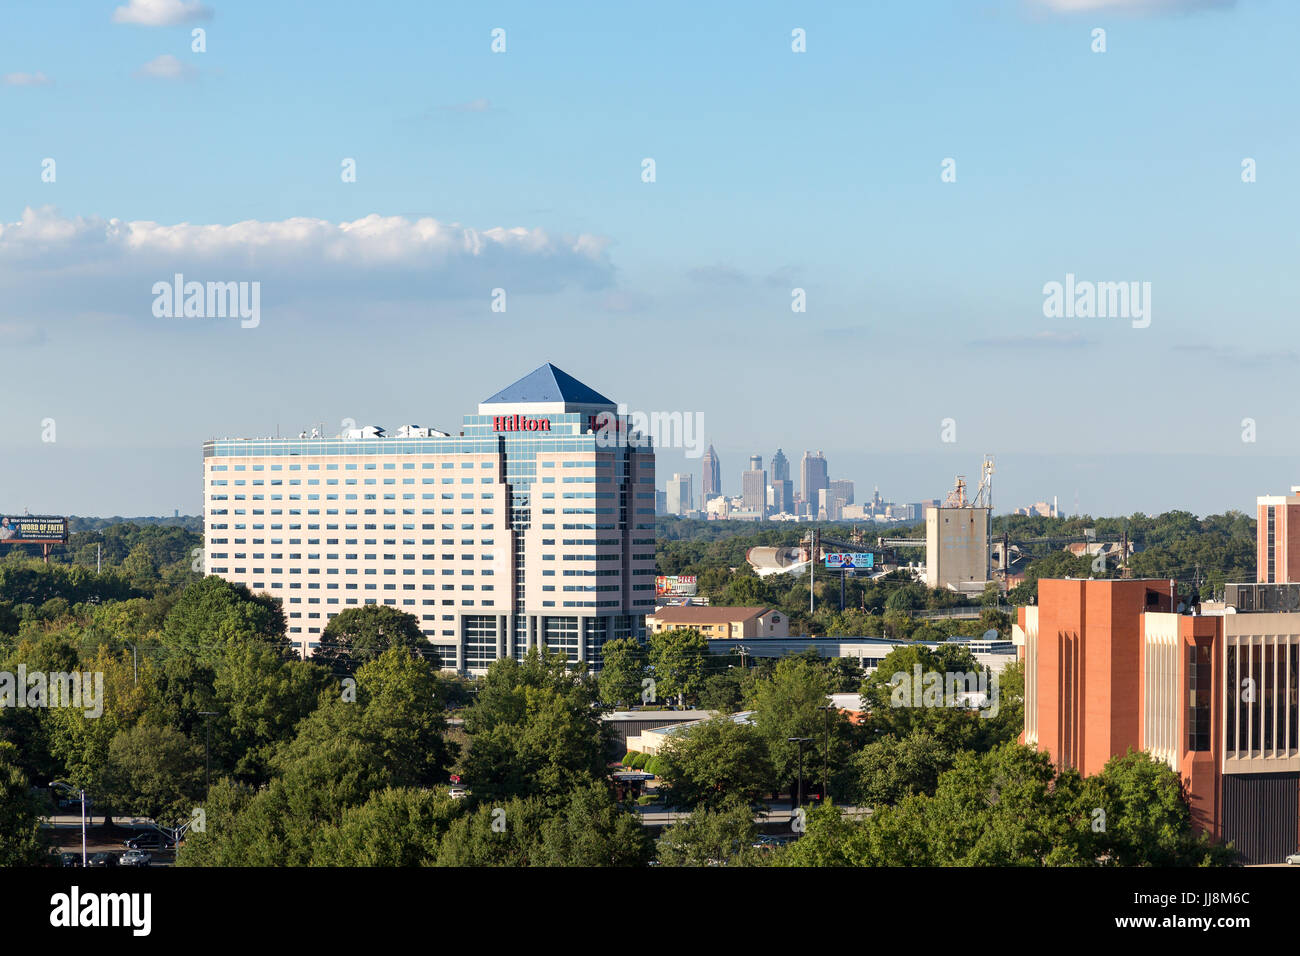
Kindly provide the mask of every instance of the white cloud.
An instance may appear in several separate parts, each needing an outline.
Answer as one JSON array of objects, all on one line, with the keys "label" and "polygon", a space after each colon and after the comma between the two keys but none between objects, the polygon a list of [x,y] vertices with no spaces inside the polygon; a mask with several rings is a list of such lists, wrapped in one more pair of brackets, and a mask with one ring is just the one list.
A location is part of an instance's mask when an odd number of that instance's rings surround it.
[{"label": "white cloud", "polygon": [[194,75],[197,71],[191,66],[182,62],[171,54],[163,54],[150,61],[137,70],[135,75],[144,78],[167,80],[172,81],[186,79]]},{"label": "white cloud", "polygon": [[31,73],[16,72],[3,75],[3,83],[8,86],[45,86],[52,85],[53,81],[42,72]]},{"label": "white cloud", "polygon": [[25,209],[19,222],[0,224],[0,290],[40,307],[42,295],[59,299],[62,308],[117,310],[118,294],[125,290],[124,312],[136,309],[139,291],[180,271],[200,281],[258,280],[285,292],[286,298],[372,301],[381,297],[397,301],[488,297],[492,288],[503,287],[508,293],[555,292],[572,284],[596,290],[610,288],[613,276],[606,238],[592,235],[556,236],[538,228],[513,227],[473,228],[428,218],[371,215],[347,223],[305,218],[207,225],[64,216],[51,207]]},{"label": "white cloud", "polygon": [[131,0],[127,5],[116,8],[113,14],[113,22],[118,23],[148,26],[172,26],[206,20],[212,18],[212,10],[204,5],[198,0]]}]

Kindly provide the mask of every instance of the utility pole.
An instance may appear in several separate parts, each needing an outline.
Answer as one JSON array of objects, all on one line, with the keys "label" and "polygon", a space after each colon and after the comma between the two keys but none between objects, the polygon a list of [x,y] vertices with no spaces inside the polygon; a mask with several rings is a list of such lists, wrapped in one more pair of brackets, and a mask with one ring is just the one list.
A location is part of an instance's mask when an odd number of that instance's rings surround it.
[{"label": "utility pole", "polygon": [[809,568],[810,574],[810,614],[815,613],[814,598],[815,568],[818,555],[818,533],[816,527],[810,532],[811,544]]},{"label": "utility pole", "polygon": [[826,729],[824,753],[823,788],[823,795],[824,803],[830,801],[829,778],[829,750],[832,714],[837,709],[834,703],[829,703],[822,708],[826,714]]},{"label": "utility pole", "polygon": [[787,742],[796,743],[798,747],[798,764],[797,807],[802,808],[803,788],[803,779],[802,775],[803,767],[803,753],[805,744],[811,742],[814,738],[802,737],[787,738]]},{"label": "utility pole", "polygon": [[216,712],[208,712],[198,712],[198,716],[204,716],[205,720],[205,797],[210,788],[210,716],[217,716]]}]

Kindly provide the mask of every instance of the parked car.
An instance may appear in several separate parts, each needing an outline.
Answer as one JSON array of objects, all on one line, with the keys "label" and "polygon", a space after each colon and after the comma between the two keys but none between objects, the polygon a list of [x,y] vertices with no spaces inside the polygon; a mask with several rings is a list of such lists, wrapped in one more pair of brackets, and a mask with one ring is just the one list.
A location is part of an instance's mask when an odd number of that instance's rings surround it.
[{"label": "parked car", "polygon": [[151,865],[152,857],[148,851],[134,849],[128,851],[122,855],[119,865],[123,866],[138,867],[142,867]]},{"label": "parked car", "polygon": [[173,849],[176,842],[170,837],[156,831],[147,831],[124,841],[123,846],[131,850],[149,850],[156,851]]},{"label": "parked car", "polygon": [[63,867],[77,867],[81,865],[81,858],[80,853],[64,852],[60,854],[60,865]]},{"label": "parked car", "polygon": [[1295,854],[1292,854],[1286,857],[1286,863],[1292,865],[1300,865],[1300,852]]},{"label": "parked car", "polygon": [[450,798],[459,800],[464,799],[468,796],[468,790],[461,787],[451,787],[448,793]]},{"label": "parked car", "polygon": [[87,863],[88,867],[116,867],[118,862],[117,855],[109,852],[97,852],[90,856]]}]

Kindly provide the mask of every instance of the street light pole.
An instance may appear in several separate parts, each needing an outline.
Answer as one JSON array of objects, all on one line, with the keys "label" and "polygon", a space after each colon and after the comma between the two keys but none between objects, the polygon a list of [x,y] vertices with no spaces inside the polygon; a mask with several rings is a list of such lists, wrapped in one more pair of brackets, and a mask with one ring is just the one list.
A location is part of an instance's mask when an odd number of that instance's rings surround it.
[{"label": "street light pole", "polygon": [[70,793],[75,791],[79,794],[81,809],[82,853],[82,867],[87,868],[87,826],[86,803],[86,792],[84,788],[77,788],[65,782],[59,781],[52,781],[49,786],[53,789],[61,789]]},{"label": "street light pole", "polygon": [[802,808],[803,788],[802,772],[803,770],[803,755],[804,745],[814,738],[802,737],[787,738],[787,742],[796,743],[798,747],[798,764],[797,807]]}]

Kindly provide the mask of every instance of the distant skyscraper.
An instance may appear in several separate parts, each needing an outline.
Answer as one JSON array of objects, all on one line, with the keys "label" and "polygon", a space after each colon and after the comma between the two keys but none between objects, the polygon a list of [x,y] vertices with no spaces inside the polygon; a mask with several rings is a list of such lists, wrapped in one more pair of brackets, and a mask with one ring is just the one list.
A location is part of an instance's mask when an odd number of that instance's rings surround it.
[{"label": "distant skyscraper", "polygon": [[806,451],[801,462],[801,492],[803,501],[809,515],[816,517],[819,502],[819,491],[829,488],[827,461],[820,450],[814,455],[811,451]]},{"label": "distant skyscraper", "polygon": [[705,504],[711,498],[722,494],[719,457],[711,443],[702,459],[703,475],[703,497]]},{"label": "distant skyscraper", "polygon": [[792,480],[788,479],[771,481],[772,512],[779,514],[795,514],[795,498]]},{"label": "distant skyscraper", "polygon": [[693,510],[692,492],[693,488],[693,474],[674,474],[667,484],[665,506],[668,514],[681,515]]},{"label": "distant skyscraper", "polygon": [[758,455],[752,455],[749,460],[749,470],[762,470],[762,458]]},{"label": "distant skyscraper", "polygon": [[837,521],[842,519],[844,501],[829,489],[824,488],[819,491],[819,500],[817,512],[817,516],[820,520]]},{"label": "distant skyscraper", "polygon": [[774,485],[778,482],[790,479],[790,470],[789,461],[783,452],[779,447],[772,459],[770,471],[771,473],[771,480]]},{"label": "distant skyscraper", "polygon": [[835,497],[842,498],[845,505],[850,505],[854,503],[854,484],[853,480],[840,479],[829,481],[828,486],[829,489]]},{"label": "distant skyscraper", "polygon": [[765,516],[767,509],[767,473],[762,467],[762,461],[760,456],[753,456],[750,460],[751,466],[758,464],[742,474],[742,497],[744,510],[756,512],[760,516]]}]

